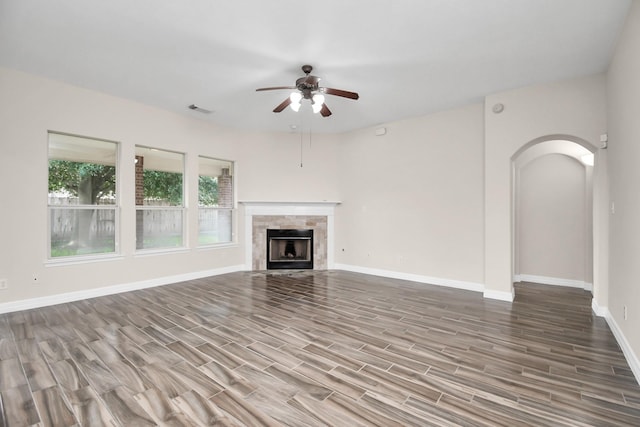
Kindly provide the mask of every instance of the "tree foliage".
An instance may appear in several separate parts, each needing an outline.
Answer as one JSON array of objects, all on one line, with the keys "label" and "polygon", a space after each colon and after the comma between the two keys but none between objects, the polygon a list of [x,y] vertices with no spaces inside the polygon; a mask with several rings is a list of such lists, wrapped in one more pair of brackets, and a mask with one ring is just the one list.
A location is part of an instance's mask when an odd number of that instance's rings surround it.
[{"label": "tree foliage", "polygon": [[144,198],[166,201],[173,206],[177,206],[182,204],[182,191],[183,187],[182,180],[182,173],[176,173],[152,170],[144,170]]},{"label": "tree foliage", "polygon": [[79,197],[83,196],[87,204],[95,204],[100,198],[114,194],[116,187],[115,179],[116,171],[114,166],[59,160],[49,160],[49,192],[66,192],[73,196]]},{"label": "tree foliage", "polygon": [[[65,192],[75,197],[86,198],[80,203],[95,204],[100,198],[114,195],[116,190],[116,170],[114,166],[59,160],[49,160],[49,192]],[[166,172],[153,170],[144,170],[144,198],[168,202],[172,206],[182,205],[183,195],[183,175],[179,173]],[[218,182],[217,177],[199,176],[198,188],[199,206],[218,206]]]},{"label": "tree foliage", "polygon": [[218,182],[217,178],[208,176],[199,176],[199,206],[218,206]]}]

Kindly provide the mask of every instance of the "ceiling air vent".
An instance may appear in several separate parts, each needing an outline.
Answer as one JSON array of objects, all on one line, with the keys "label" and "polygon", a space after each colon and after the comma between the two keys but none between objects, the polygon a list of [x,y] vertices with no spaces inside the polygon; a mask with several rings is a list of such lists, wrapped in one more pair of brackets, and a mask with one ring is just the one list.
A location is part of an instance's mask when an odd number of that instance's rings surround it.
[{"label": "ceiling air vent", "polygon": [[187,107],[192,110],[197,111],[204,114],[211,114],[213,111],[198,106],[194,104],[192,104]]}]

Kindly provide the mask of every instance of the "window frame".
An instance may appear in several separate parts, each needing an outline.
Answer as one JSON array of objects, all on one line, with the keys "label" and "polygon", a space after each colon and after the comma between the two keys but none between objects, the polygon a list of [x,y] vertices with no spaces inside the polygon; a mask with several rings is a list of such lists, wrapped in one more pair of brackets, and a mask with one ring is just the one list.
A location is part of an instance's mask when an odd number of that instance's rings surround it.
[{"label": "window frame", "polygon": [[[143,145],[135,144],[134,149],[135,156],[138,157],[138,149],[148,150],[152,152],[165,152],[182,156],[181,163],[182,186],[181,197],[181,205],[160,206],[140,205],[134,199],[135,225],[134,229],[135,233],[134,238],[135,254],[138,255],[184,251],[188,249],[188,217],[187,194],[187,153],[174,150],[171,150]],[[138,212],[155,212],[165,211],[180,212],[181,217],[180,221],[181,225],[181,244],[178,246],[168,246],[152,247],[146,248],[142,247],[138,248]],[[136,184],[134,183],[134,189]]]},{"label": "window frame", "polygon": [[[231,195],[232,199],[230,207],[210,206],[200,206],[200,189],[199,185],[197,190],[197,237],[196,244],[197,248],[202,249],[228,246],[237,244],[236,239],[237,235],[236,231],[237,221],[236,179],[236,170],[237,166],[235,161],[206,155],[198,155],[198,165],[197,176],[198,184],[201,176],[211,176],[201,174],[201,165],[200,160],[202,159],[226,163],[229,165],[231,180]],[[230,237],[228,241],[217,242],[213,243],[201,243],[200,219],[202,212],[208,210],[219,212],[228,211],[230,220],[229,228],[228,232]],[[218,186],[218,191],[221,189]]]},{"label": "window frame", "polygon": [[[58,264],[79,263],[91,261],[107,260],[121,257],[121,185],[120,181],[121,167],[121,154],[122,148],[120,142],[103,138],[94,137],[63,132],[47,130],[47,173],[46,185],[47,191],[46,228],[47,232],[46,245],[46,264]],[[51,149],[51,135],[89,140],[114,144],[115,191],[114,204],[82,204],[54,205],[50,203],[49,172],[50,161],[53,160],[50,153]],[[53,230],[52,215],[54,211],[66,209],[74,211],[99,210],[113,211],[114,225],[114,250],[111,252],[96,252],[83,254],[52,256],[52,234]]]}]

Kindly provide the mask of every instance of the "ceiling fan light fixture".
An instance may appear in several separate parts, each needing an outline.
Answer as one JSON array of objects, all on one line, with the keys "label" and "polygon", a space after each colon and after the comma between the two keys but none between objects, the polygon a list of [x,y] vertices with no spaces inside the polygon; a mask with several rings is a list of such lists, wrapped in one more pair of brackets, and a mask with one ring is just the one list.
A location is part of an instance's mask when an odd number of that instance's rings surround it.
[{"label": "ceiling fan light fixture", "polygon": [[300,108],[303,95],[299,92],[292,92],[289,98],[290,98],[291,102],[290,106],[293,111],[298,112]]},{"label": "ceiling fan light fixture", "polygon": [[302,99],[306,99],[311,101],[312,107],[314,113],[319,113],[324,117],[330,117],[332,113],[325,103],[325,98],[324,94],[342,97],[355,100],[359,99],[358,93],[344,90],[319,86],[320,78],[310,74],[313,68],[311,65],[303,65],[302,70],[306,75],[297,79],[294,86],[280,86],[259,88],[255,91],[264,91],[288,89],[298,89],[292,93],[287,98],[274,108],[273,112],[278,113],[282,112],[289,105],[293,111],[298,112],[301,106]]},{"label": "ceiling fan light fixture", "polygon": [[312,108],[314,113],[316,113],[320,112],[324,103],[325,99],[324,95],[318,93],[312,96]]}]

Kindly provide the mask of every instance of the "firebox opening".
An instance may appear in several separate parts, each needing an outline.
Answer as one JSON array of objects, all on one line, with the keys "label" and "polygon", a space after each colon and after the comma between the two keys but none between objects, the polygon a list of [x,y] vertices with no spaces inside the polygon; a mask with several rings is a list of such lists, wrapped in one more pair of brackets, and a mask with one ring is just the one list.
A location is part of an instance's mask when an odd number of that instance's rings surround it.
[{"label": "firebox opening", "polygon": [[313,269],[313,230],[299,229],[267,229],[267,269]]}]

